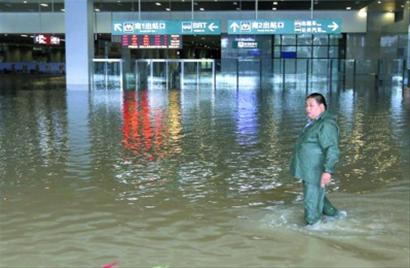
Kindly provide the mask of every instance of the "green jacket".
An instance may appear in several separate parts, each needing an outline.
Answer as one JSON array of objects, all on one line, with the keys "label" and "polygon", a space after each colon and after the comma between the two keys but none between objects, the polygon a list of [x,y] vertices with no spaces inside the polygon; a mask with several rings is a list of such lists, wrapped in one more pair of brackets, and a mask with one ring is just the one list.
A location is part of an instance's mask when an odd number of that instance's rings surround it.
[{"label": "green jacket", "polygon": [[321,116],[310,125],[303,130],[297,141],[291,162],[290,169],[292,174],[295,178],[303,180],[309,183],[320,184],[321,174],[324,172],[334,173],[335,164],[338,162],[340,153],[338,148],[339,140],[339,129],[335,119],[327,110],[321,114]]}]

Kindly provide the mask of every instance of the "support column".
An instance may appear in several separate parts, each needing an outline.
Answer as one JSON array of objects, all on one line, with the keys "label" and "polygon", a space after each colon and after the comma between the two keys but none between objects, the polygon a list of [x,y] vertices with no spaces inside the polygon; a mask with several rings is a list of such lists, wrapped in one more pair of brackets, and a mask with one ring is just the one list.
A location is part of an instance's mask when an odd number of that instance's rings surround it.
[{"label": "support column", "polygon": [[[408,55],[407,60],[407,87],[409,87],[410,89],[410,24],[408,27],[408,46],[407,57]],[[404,77],[403,78],[404,80]]]},{"label": "support column", "polygon": [[92,73],[92,60],[94,56],[93,23],[93,0],[65,0],[65,31],[66,53],[66,82],[68,90],[72,90],[77,88],[76,86],[82,86],[77,89],[83,90],[89,88]]},{"label": "support column", "polygon": [[135,85],[130,81],[130,77],[134,76],[136,74],[133,74],[131,67],[132,62],[131,61],[131,53],[130,49],[126,47],[122,47],[121,50],[121,57],[123,61],[123,62],[119,64],[123,64],[122,65],[123,74],[122,72],[123,78],[123,82],[124,88],[122,88],[122,90],[126,90],[130,89],[135,88]]}]

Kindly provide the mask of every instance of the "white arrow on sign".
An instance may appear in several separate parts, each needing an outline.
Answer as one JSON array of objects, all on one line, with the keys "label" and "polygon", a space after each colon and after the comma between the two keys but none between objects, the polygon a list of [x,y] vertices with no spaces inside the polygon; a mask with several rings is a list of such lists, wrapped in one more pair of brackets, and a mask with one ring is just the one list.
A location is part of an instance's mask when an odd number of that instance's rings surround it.
[{"label": "white arrow on sign", "polygon": [[328,25],[329,29],[330,27],[332,31],[334,31],[339,28],[339,25],[335,22],[333,21],[331,25]]},{"label": "white arrow on sign", "polygon": [[232,27],[233,32],[236,32],[238,30],[240,26],[235,22],[231,24],[230,27],[231,29]]},{"label": "white arrow on sign", "polygon": [[208,27],[211,32],[212,30],[212,32],[219,27],[213,23],[211,23]]},{"label": "white arrow on sign", "polygon": [[121,23],[117,23],[115,24],[114,25],[114,31],[118,31],[122,32],[122,24]]}]

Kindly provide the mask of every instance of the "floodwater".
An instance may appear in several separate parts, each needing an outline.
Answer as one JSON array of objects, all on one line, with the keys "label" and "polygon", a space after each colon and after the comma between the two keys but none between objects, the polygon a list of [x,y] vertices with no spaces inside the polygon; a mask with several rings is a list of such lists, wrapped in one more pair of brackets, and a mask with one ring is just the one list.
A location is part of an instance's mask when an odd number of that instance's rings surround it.
[{"label": "floodwater", "polygon": [[2,76],[0,91],[0,267],[99,267],[115,261],[120,267],[409,267],[410,121],[410,95],[399,87],[372,88],[364,80],[354,89],[321,90],[328,98],[331,110],[337,115],[341,131],[341,160],[337,167],[335,181],[329,188],[329,197],[336,206],[347,211],[348,217],[344,220],[328,222],[314,229],[304,228],[301,186],[288,172],[288,163],[296,137],[305,124],[304,107],[305,90],[293,89],[291,84],[285,88],[210,88],[206,86],[167,90],[161,87],[138,91],[98,90],[90,92],[66,91],[65,86],[50,80],[28,82],[23,79],[8,81]]}]

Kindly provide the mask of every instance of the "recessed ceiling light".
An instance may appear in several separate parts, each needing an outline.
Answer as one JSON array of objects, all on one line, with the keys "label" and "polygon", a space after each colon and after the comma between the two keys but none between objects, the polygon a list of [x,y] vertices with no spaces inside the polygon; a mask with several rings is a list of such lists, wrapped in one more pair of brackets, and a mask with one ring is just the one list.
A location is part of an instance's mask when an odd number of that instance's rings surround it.
[{"label": "recessed ceiling light", "polygon": [[100,10],[101,9],[97,8],[93,10],[96,12],[100,12]]},{"label": "recessed ceiling light", "polygon": [[40,6],[47,7],[48,7],[48,4],[44,3],[41,3]]},{"label": "recessed ceiling light", "polygon": [[346,10],[351,10],[351,7],[346,7]]},{"label": "recessed ceiling light", "polygon": [[236,10],[238,10],[238,11],[242,9],[239,7],[237,7]]},{"label": "recessed ceiling light", "polygon": [[155,5],[159,6],[163,5],[159,2],[156,2]]},{"label": "recessed ceiling light", "polygon": [[200,11],[204,11],[205,9],[201,7],[200,10]]},{"label": "recessed ceiling light", "polygon": [[273,5],[278,5],[278,2],[274,1],[276,2],[273,2]]},{"label": "recessed ceiling light", "polygon": [[64,7],[63,9],[61,9],[62,12],[66,12],[65,11]]},{"label": "recessed ceiling light", "polygon": [[24,4],[27,4],[27,1],[23,1]]},{"label": "recessed ceiling light", "polygon": [[167,11],[168,11],[172,10],[169,8],[164,9]]},{"label": "recessed ceiling light", "polygon": [[275,7],[273,7],[272,10],[277,10],[277,8]]},{"label": "recessed ceiling light", "polygon": [[380,0],[376,3],[381,4],[381,1]]},{"label": "recessed ceiling light", "polygon": [[237,5],[237,2],[233,2],[233,5]]}]

